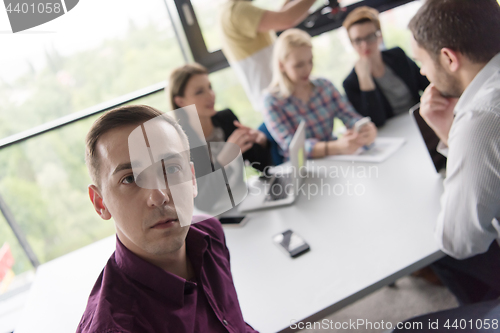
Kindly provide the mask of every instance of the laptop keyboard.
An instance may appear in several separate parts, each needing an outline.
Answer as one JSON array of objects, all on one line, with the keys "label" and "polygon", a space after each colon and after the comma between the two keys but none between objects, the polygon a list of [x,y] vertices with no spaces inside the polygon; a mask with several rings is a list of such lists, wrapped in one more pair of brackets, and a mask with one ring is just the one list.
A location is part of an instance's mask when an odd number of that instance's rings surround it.
[{"label": "laptop keyboard", "polygon": [[293,177],[289,177],[285,176],[286,177],[275,177],[273,181],[265,198],[265,201],[274,201],[281,200],[286,198],[293,193],[293,187],[287,184],[292,184],[293,180]]}]

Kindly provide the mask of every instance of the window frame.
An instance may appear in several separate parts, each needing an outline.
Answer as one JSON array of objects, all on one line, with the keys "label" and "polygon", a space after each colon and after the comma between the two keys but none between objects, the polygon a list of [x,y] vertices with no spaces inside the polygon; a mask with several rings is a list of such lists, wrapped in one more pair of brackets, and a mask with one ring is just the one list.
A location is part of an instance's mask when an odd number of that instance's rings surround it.
[{"label": "window frame", "polygon": [[214,72],[229,67],[229,64],[223,53],[220,49],[214,52],[208,51],[201,29],[192,4],[190,0],[173,0],[189,47],[191,51],[194,61],[201,64],[207,68],[210,72]]}]

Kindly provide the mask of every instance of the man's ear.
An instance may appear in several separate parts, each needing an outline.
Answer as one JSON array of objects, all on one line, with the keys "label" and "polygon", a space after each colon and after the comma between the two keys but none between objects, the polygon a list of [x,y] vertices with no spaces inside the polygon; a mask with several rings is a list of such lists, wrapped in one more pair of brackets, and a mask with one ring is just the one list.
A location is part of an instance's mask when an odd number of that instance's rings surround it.
[{"label": "man's ear", "polygon": [[447,48],[442,48],[440,52],[440,61],[442,66],[450,72],[455,72],[460,68],[461,64],[461,58],[459,54],[455,51],[451,49]]},{"label": "man's ear", "polygon": [[179,107],[183,107],[186,106],[184,100],[184,98],[180,96],[175,96],[174,99],[175,104],[179,106]]},{"label": "man's ear", "polygon": [[193,193],[193,198],[197,196],[198,193],[197,188],[197,183],[196,179],[194,166],[193,162],[190,162],[191,171],[192,175],[192,179]]},{"label": "man's ear", "polygon": [[101,218],[105,220],[109,220],[112,217],[111,214],[105,205],[103,198],[98,188],[94,185],[89,185],[88,187],[88,191],[90,199],[97,213]]}]

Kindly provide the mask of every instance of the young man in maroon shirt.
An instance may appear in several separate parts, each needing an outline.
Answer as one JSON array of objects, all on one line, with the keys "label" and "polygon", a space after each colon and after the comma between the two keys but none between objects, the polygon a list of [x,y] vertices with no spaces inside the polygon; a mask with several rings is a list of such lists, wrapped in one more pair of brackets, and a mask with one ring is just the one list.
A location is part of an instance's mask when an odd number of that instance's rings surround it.
[{"label": "young man in maroon shirt", "polygon": [[[193,217],[193,199],[197,193],[196,181],[193,165],[190,161],[188,139],[177,123],[154,108],[142,105],[119,107],[106,113],[95,122],[87,135],[86,144],[86,162],[94,184],[89,186],[89,196],[98,215],[105,220],[114,217],[117,240],[116,249],[98,279],[91,293],[77,332],[96,333],[125,332],[256,332],[253,328],[244,322],[230,271],[229,254],[220,222],[213,218]],[[144,133],[145,143],[143,152],[137,151],[142,143],[132,140],[137,132]],[[141,165],[147,164],[140,175],[135,168]],[[137,160],[136,153],[148,158]]]}]

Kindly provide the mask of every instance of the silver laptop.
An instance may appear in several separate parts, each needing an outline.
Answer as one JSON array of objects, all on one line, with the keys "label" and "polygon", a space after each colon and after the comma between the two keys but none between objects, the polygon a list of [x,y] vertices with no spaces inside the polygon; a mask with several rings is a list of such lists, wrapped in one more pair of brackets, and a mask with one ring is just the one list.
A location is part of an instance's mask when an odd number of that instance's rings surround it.
[{"label": "silver laptop", "polygon": [[307,173],[305,169],[306,158],[305,151],[305,122],[301,121],[290,143],[289,150],[290,162],[280,166],[275,167],[270,177],[264,178],[256,178],[249,181],[248,186],[248,195],[238,207],[238,211],[243,212],[274,207],[289,205],[293,203],[298,195],[301,184],[302,186],[303,178]]}]

